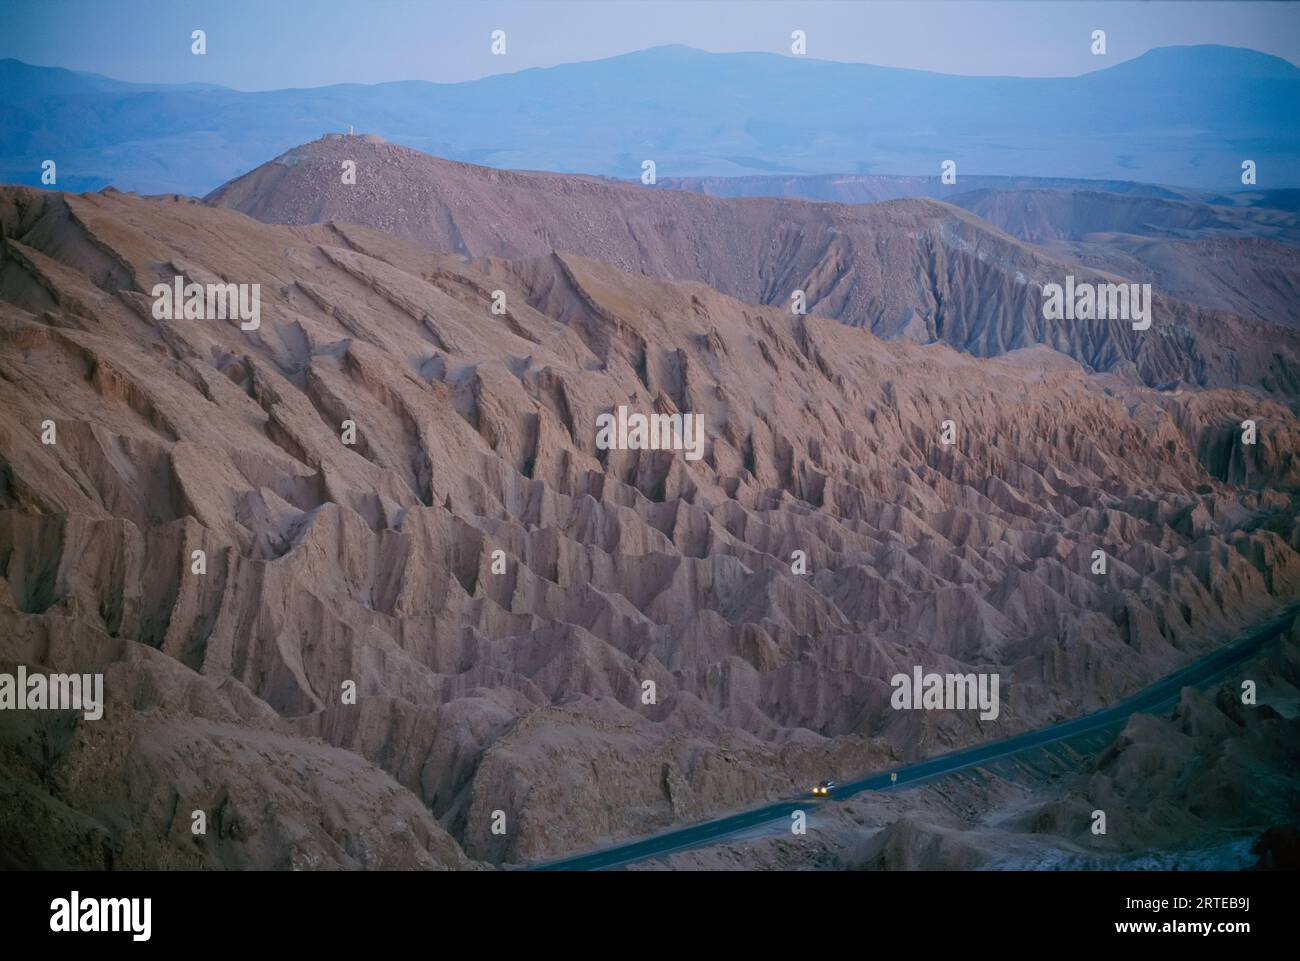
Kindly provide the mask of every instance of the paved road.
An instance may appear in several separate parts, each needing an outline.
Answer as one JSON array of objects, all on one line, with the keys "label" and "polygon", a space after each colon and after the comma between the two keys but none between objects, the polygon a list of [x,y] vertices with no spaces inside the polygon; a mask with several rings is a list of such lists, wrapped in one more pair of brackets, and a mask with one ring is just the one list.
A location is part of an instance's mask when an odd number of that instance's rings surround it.
[{"label": "paved road", "polygon": [[[1142,692],[1108,708],[1069,721],[896,768],[898,786],[924,781],[1091,732],[1121,726],[1133,713],[1152,712],[1176,703],[1184,686],[1204,687],[1216,682],[1259,651],[1282,632],[1300,612],[1300,608],[1292,608],[1285,616],[1168,676]],[[667,853],[714,842],[774,820],[788,821],[793,810],[810,810],[825,802],[804,796],[695,825],[691,825],[595,851],[533,866],[533,870],[592,870],[607,869]],[[842,800],[864,791],[888,789],[892,785],[888,771],[836,786],[830,798]]]}]

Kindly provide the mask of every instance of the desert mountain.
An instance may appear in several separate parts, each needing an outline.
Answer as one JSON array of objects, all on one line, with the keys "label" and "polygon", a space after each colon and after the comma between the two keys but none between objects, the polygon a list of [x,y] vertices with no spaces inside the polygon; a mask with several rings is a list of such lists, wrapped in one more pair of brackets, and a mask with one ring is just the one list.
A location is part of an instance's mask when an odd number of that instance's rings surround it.
[{"label": "desert mountain", "polygon": [[[540,858],[804,789],[808,784],[1041,724],[1118,698],[1212,647],[1300,594],[1300,423],[1284,405],[1235,389],[1156,391],[1035,346],[989,360],[735,299],[688,279],[728,252],[782,293],[788,283],[757,271],[769,244],[847,251],[876,240],[891,277],[929,250],[933,277],[1000,276],[995,251],[1035,271],[1038,256],[955,209],[922,201],[875,210],[865,232],[844,208],[817,208],[779,234],[762,233],[769,201],[735,204],[558,177],[552,207],[528,206],[530,177],[488,171],[496,192],[472,179],[412,182],[404,202],[382,163],[409,165],[407,152],[383,147],[361,165],[358,185],[403,227],[408,212],[447,211],[435,228],[473,254],[498,230],[514,257],[470,260],[347,223],[286,227],[182,199],[0,190],[0,667],[105,673],[104,718],[46,711],[0,712],[0,846],[11,866],[454,867]],[[1000,673],[1001,715],[892,710],[889,678],[914,667]],[[704,455],[597,448],[596,417],[617,407],[704,418]],[[260,321],[158,319],[154,286],[184,282],[260,284]],[[635,269],[651,255],[674,268],[675,282],[531,246],[586,225],[586,242]],[[320,195],[296,194],[308,219],[335,201],[326,180],[281,161],[254,176],[320,186]],[[732,231],[695,240],[684,231],[707,211]],[[902,226],[927,240],[900,255],[882,240]],[[617,230],[591,197],[620,204],[628,226]],[[191,810],[205,810],[214,828],[200,839],[189,832]],[[244,180],[225,194],[266,214]],[[1258,423],[1258,444],[1241,444],[1244,418]]]},{"label": "desert mountain", "polygon": [[[300,225],[341,221],[362,224],[432,248],[471,256],[526,257],[561,251],[604,261],[624,270],[672,280],[695,280],[750,303],[789,307],[794,290],[806,291],[809,311],[888,337],[943,341],[982,357],[1045,343],[1096,370],[1135,370],[1147,384],[1251,385],[1284,397],[1300,392],[1300,333],[1169,298],[1155,287],[1152,328],[1138,332],[1125,320],[1045,320],[1042,286],[1065,283],[1067,276],[1096,284],[1121,280],[1080,263],[1053,257],[948,204],[921,198],[869,205],[825,204],[775,198],[726,199],[569,175],[504,171],[446,161],[370,138],[329,136],[295,149],[216,190],[207,200],[268,222]],[[355,164],[356,183],[344,183],[345,163]]]}]

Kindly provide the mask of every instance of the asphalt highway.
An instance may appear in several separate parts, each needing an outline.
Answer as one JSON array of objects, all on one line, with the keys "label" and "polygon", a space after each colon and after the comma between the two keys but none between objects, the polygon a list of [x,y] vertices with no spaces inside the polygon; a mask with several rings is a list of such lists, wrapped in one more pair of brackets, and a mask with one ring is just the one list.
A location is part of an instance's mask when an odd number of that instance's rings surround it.
[{"label": "asphalt highway", "polygon": [[[698,824],[686,826],[590,852],[531,866],[532,870],[600,870],[722,840],[759,825],[778,820],[788,822],[792,811],[810,811],[828,800],[842,800],[867,791],[894,789],[1040,748],[1051,743],[1110,728],[1118,729],[1132,714],[1156,711],[1174,704],[1185,686],[1202,688],[1212,684],[1259,652],[1264,646],[1282,633],[1300,611],[1294,608],[1284,616],[1169,675],[1143,691],[1115,705],[1081,717],[1000,740],[963,749],[835,786],[827,799],[815,799],[809,794]],[[897,782],[891,782],[891,773],[897,774]]]}]

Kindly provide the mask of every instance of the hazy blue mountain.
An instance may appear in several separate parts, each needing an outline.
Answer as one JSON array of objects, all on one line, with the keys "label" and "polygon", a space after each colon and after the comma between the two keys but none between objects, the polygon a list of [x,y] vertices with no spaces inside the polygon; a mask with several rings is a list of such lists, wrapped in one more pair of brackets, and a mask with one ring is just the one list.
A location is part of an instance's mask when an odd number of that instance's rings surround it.
[{"label": "hazy blue mountain", "polygon": [[670,45],[602,60],[508,74],[457,84],[407,82],[248,93],[205,85],[134,85],[88,74],[0,61],[0,180],[37,184],[41,160],[56,159],[65,190],[112,184],[127,191],[203,193],[303,141],[348,127],[447,158],[495,166],[638,177],[643,159],[654,159],[659,177],[847,173],[934,175],[943,159],[954,159],[961,174],[1144,181],[1219,191],[1239,190],[1242,159],[1257,161],[1260,190],[1300,185],[1300,69],[1281,59],[1245,49],[1211,46],[1160,48],[1127,62],[1075,78],[966,77],[758,53],[716,54]]}]

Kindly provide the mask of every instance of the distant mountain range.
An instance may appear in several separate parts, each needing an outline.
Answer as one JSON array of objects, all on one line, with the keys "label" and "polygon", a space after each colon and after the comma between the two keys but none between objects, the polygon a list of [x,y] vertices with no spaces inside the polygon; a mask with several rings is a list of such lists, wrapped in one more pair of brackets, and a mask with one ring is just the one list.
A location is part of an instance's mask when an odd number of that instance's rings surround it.
[{"label": "distant mountain range", "polygon": [[61,189],[87,190],[110,184],[127,191],[201,194],[295,145],[351,126],[442,157],[491,166],[638,178],[645,160],[654,160],[659,178],[818,174],[895,174],[933,177],[944,160],[955,160],[958,174],[1140,181],[1222,192],[1241,191],[1241,161],[1256,161],[1260,191],[1300,186],[1300,71],[1286,60],[1249,50],[1207,45],[1155,49],[1133,60],[1073,78],[966,77],[759,53],[717,54],[676,46],[449,85],[418,81],[249,93],[208,85],[137,85],[83,73],[0,60],[0,180],[39,185],[41,161],[56,160]]}]

